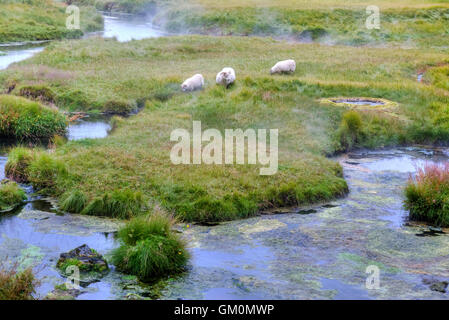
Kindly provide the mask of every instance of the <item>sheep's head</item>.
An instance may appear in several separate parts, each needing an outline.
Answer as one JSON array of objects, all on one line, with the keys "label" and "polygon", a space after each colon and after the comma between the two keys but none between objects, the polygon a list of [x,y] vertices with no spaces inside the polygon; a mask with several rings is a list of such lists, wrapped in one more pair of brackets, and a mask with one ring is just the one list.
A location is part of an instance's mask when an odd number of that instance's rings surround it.
[{"label": "sheep's head", "polygon": [[271,75],[275,73],[276,72],[274,67],[273,67],[270,69],[270,73]]},{"label": "sheep's head", "polygon": [[184,92],[188,90],[188,85],[186,84],[182,84],[181,87],[182,91]]}]

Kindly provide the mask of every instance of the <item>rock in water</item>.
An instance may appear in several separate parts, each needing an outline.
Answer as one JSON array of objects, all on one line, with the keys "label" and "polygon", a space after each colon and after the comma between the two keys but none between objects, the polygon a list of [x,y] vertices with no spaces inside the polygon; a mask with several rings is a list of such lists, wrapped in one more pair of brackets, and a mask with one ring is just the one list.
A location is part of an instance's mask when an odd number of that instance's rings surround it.
[{"label": "rock in water", "polygon": [[68,269],[68,267],[73,266],[78,267],[80,276],[80,284],[83,285],[98,281],[109,272],[109,268],[107,262],[103,257],[103,256],[84,243],[83,245],[72,250],[66,253],[62,253],[57,263],[57,267],[61,270],[62,274],[66,276],[75,276],[72,269]]},{"label": "rock in water", "polygon": [[433,278],[424,278],[422,282],[427,285],[428,285],[431,290],[443,293],[445,293],[447,288],[449,284],[447,281],[441,281],[437,279]]}]

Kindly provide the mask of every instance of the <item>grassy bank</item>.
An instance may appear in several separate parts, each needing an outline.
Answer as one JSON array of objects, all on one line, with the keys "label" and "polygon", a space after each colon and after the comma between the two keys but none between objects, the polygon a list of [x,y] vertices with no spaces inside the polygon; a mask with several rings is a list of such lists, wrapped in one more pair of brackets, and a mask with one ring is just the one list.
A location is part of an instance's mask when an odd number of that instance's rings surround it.
[{"label": "grassy bank", "polygon": [[[111,136],[102,140],[87,140],[72,142],[57,148],[51,158],[65,166],[55,171],[54,180],[45,184],[46,188],[68,201],[67,207],[88,214],[128,217],[157,206],[174,213],[185,221],[214,221],[248,217],[263,208],[302,204],[330,199],[344,194],[347,188],[338,165],[322,156],[350,147],[363,146],[371,147],[416,142],[435,143],[445,141],[449,136],[449,128],[439,120],[448,106],[447,92],[435,86],[416,83],[416,71],[424,66],[437,64],[447,58],[444,54],[411,50],[335,47],[277,42],[270,39],[227,37],[220,38],[193,36],[152,39],[121,44],[113,40],[93,39],[51,45],[46,51],[9,69],[0,76],[0,80],[7,86],[14,82],[16,87],[11,93],[20,94],[20,87],[38,84],[51,90],[59,107],[74,110],[106,109],[121,101],[126,108],[140,106],[145,107],[138,116],[114,121],[115,130]],[[192,129],[192,120],[201,120],[203,129],[216,128],[223,133],[225,128],[279,128],[279,172],[273,176],[259,176],[259,165],[173,165],[170,160],[170,150],[174,143],[169,140],[171,131],[177,128]],[[395,107],[372,110],[355,109],[356,116],[343,117],[348,108],[320,103],[322,97],[355,96],[385,98],[398,103]],[[183,95],[178,88],[182,80],[199,71],[206,77],[206,90]],[[239,81],[228,91],[214,85],[215,74],[225,66],[234,66]],[[295,58],[298,68],[293,76],[269,76],[269,69],[277,60]],[[33,177],[35,183],[39,183],[40,177]]]},{"label": "grassy bank", "polygon": [[103,19],[92,6],[84,6],[80,7],[80,29],[73,30],[66,28],[66,20],[69,15],[66,12],[66,5],[49,0],[30,0],[26,1],[18,0],[0,0],[0,43],[26,41],[49,40],[68,38],[78,38],[82,36],[84,32],[99,30],[103,29]]},{"label": "grassy bank", "polygon": [[17,97],[9,95],[0,95],[0,137],[7,138],[12,138],[20,140],[28,140],[47,139],[57,135],[64,135],[66,130],[67,122],[65,116],[57,111],[56,109],[45,106],[37,102],[26,99],[21,97]]}]

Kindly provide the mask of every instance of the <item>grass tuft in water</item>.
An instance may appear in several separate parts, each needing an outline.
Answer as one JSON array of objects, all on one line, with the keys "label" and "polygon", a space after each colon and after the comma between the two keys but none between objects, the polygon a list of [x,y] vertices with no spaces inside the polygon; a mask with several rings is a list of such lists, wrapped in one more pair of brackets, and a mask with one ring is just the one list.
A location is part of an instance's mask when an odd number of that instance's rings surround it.
[{"label": "grass tuft in water", "polygon": [[437,225],[443,227],[449,227],[449,163],[443,164],[427,164],[422,168],[418,168],[415,178],[410,178],[409,182],[405,189],[405,208],[410,211],[409,216],[411,220],[422,221]]},{"label": "grass tuft in water", "polygon": [[112,256],[112,262],[120,271],[134,275],[143,281],[150,281],[155,280],[161,276],[174,274],[183,271],[188,260],[189,256],[184,244],[170,229],[173,223],[172,218],[161,213],[155,213],[151,216],[146,218],[140,218],[131,220],[124,228],[119,231],[118,236],[121,242],[121,246],[113,251]]}]

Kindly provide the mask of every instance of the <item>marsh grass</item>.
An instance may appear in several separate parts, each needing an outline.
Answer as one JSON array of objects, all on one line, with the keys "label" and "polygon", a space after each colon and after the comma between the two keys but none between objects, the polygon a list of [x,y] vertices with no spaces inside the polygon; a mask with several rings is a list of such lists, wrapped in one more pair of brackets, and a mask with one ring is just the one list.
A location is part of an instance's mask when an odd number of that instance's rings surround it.
[{"label": "marsh grass", "polygon": [[410,211],[409,216],[411,220],[421,221],[444,227],[449,227],[449,162],[442,164],[427,164],[423,167],[418,169],[415,177],[410,179],[405,189],[405,208]]},{"label": "marsh grass", "polygon": [[37,283],[34,275],[31,269],[26,269],[19,272],[17,264],[8,268],[3,265],[0,265],[0,300],[34,300],[33,294],[35,293],[35,287]]},{"label": "marsh grass", "polygon": [[0,137],[9,138],[13,138],[21,140],[35,140],[49,138],[56,134],[65,135],[67,123],[65,116],[56,110],[33,101],[24,98],[7,95],[0,95]]},{"label": "marsh grass", "polygon": [[170,228],[173,224],[173,220],[168,216],[161,213],[154,213],[148,217],[135,219],[130,221],[119,231],[118,236],[121,242],[120,247],[112,251],[112,263],[121,271],[135,275],[143,281],[152,281],[162,276],[175,274],[183,271],[188,260],[189,256],[184,244]]}]

